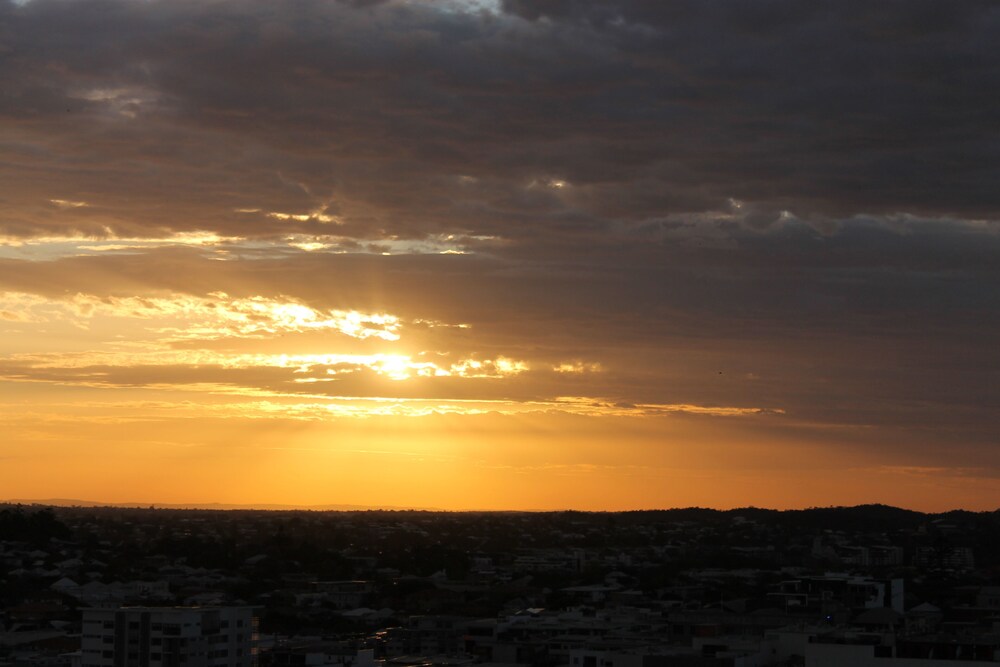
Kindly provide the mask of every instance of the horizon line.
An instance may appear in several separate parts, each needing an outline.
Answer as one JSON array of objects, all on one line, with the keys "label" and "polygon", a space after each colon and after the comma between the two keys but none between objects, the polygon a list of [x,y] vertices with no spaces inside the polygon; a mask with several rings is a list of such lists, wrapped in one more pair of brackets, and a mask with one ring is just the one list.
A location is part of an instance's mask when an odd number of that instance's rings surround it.
[{"label": "horizon line", "polygon": [[449,509],[431,507],[329,503],[312,505],[277,503],[232,503],[210,502],[168,503],[144,502],[110,502],[79,499],[49,498],[45,499],[1,499],[0,505],[20,505],[71,508],[84,508],[243,511],[292,511],[337,512],[389,511],[406,512],[459,513],[552,513],[569,512],[595,514],[605,514],[639,512],[658,512],[688,510],[703,510],[721,512],[752,510],[772,512],[792,512],[829,509],[851,509],[879,507],[926,515],[934,515],[964,512],[975,514],[986,514],[1000,512],[1000,505],[995,509],[973,510],[959,507],[938,511],[926,511],[875,502],[852,505],[819,505],[790,508],[775,508],[750,505],[723,508],[693,505],[686,506],[621,509],[586,509],[564,508],[495,509],[475,508]]}]

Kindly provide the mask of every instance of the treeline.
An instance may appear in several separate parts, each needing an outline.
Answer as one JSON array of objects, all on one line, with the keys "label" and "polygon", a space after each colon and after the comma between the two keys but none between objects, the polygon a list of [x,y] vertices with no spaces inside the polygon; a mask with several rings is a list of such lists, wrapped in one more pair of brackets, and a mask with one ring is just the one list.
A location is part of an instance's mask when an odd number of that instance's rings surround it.
[{"label": "treeline", "polygon": [[15,506],[0,510],[0,540],[9,541],[22,541],[37,544],[44,544],[53,538],[60,539],[68,539],[71,534],[70,529],[57,518],[55,512],[50,508],[39,509],[32,511],[26,511],[22,506]]}]

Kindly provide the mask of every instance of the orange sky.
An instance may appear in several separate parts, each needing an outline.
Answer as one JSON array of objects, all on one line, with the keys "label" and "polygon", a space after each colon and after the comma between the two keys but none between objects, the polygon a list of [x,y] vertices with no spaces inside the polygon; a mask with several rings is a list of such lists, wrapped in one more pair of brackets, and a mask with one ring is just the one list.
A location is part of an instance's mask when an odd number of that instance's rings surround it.
[{"label": "orange sky", "polygon": [[[943,68],[977,43],[993,43],[989,21],[904,21],[871,8],[861,19],[847,8],[822,16],[774,5],[786,21],[763,21],[752,7],[727,14],[680,2],[549,3],[396,0],[368,3],[308,1],[277,9],[269,2],[0,1],[0,80],[0,409],[0,500],[62,498],[114,502],[400,506],[451,509],[625,509],[688,506],[790,508],[879,502],[921,510],[996,509],[1000,495],[1000,356],[994,333],[1000,329],[1000,202],[988,165],[998,149],[974,110],[1000,67],[967,73],[945,91],[908,75],[941,48]],[[913,52],[909,31],[941,30],[933,44]],[[858,49],[894,67],[857,70]]]}]

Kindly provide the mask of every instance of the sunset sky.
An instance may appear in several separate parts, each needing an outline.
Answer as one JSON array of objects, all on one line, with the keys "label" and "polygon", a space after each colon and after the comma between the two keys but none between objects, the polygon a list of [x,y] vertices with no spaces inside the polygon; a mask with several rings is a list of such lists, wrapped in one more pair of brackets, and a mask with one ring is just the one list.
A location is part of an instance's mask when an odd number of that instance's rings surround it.
[{"label": "sunset sky", "polygon": [[1000,10],[995,2],[731,0],[0,0],[0,499],[72,498],[110,502],[340,504],[455,509],[614,509],[751,505],[782,508],[881,502],[921,510],[996,509],[1000,503]]}]

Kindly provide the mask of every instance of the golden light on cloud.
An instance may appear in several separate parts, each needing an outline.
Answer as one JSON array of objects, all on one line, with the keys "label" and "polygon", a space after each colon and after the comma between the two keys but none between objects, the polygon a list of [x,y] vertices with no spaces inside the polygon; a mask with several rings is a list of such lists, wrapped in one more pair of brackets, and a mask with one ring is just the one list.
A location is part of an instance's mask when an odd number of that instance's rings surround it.
[{"label": "golden light on cloud", "polygon": [[[1,359],[6,379],[95,388],[125,387],[249,396],[287,396],[301,399],[303,389],[362,378],[400,383],[407,380],[468,382],[509,379],[530,371],[529,362],[503,355],[489,356],[436,351],[412,353],[398,346],[407,325],[424,332],[467,331],[468,324],[451,324],[426,318],[405,321],[388,313],[316,308],[296,299],[264,296],[234,297],[219,291],[204,296],[177,294],[137,297],[78,293],[57,299],[23,292],[0,293],[0,319],[20,328],[21,337],[40,336],[62,350],[34,351],[27,343],[22,351],[12,350]],[[251,347],[298,340],[297,335],[309,343],[346,351],[295,353],[213,349],[206,346],[216,342],[228,347],[241,340]],[[351,403],[350,409],[323,408],[321,415],[356,415],[365,413],[364,404]],[[372,351],[349,351],[351,340],[366,344]],[[392,385],[379,385],[368,390],[393,394]],[[220,376],[230,382],[206,381],[203,376]],[[261,382],[286,389],[252,385],[254,376]],[[233,373],[249,373],[250,385]],[[161,379],[165,373],[176,379],[167,384]],[[129,331],[127,340],[113,332]],[[385,405],[378,403],[378,413],[385,413]],[[67,335],[75,339],[71,345],[65,345]],[[428,405],[441,405],[441,401],[433,400]]]},{"label": "golden light on cloud", "polygon": [[[86,332],[92,343],[60,351],[8,353],[3,371],[7,380],[111,390],[124,388],[194,396],[227,396],[253,400],[242,403],[222,403],[196,398],[195,403],[213,414],[225,412],[251,419],[280,413],[289,419],[321,420],[379,416],[418,417],[434,414],[501,415],[560,413],[591,417],[643,417],[684,414],[718,417],[747,417],[782,414],[780,410],[746,407],[646,403],[628,404],[606,398],[583,396],[489,398],[482,396],[435,397],[435,384],[425,385],[430,397],[394,396],[394,385],[408,381],[465,383],[504,382],[532,374],[532,362],[505,355],[463,354],[459,352],[410,353],[406,351],[271,353],[207,349],[204,345],[212,341],[267,341],[282,336],[326,332],[351,340],[398,345],[408,324],[427,332],[461,332],[469,326],[421,318],[407,322],[391,314],[316,308],[296,299],[263,296],[233,297],[220,291],[203,296],[180,294],[138,297],[101,296],[80,293],[57,299],[26,293],[7,292],[0,296],[0,318],[25,327],[62,325]],[[601,363],[575,360],[541,367],[541,371],[570,376],[602,371]],[[101,333],[113,321],[131,322],[140,327],[130,340],[104,339]],[[344,395],[344,387],[364,388],[365,384],[342,384],[366,376],[390,382],[369,387],[374,395]],[[245,383],[257,375],[264,384]],[[177,348],[178,342],[197,344]],[[164,373],[175,379],[165,384]]]},{"label": "golden light on cloud", "polygon": [[302,214],[278,212],[268,212],[267,216],[274,219],[284,221],[292,221],[305,222],[311,220],[315,220],[324,223],[332,223],[343,224],[340,220],[334,216],[326,214],[320,210]]},{"label": "golden light on cloud", "polygon": [[317,241],[298,241],[294,239],[289,239],[288,244],[292,246],[307,252],[312,252],[320,250],[326,250],[334,246],[334,244]]},{"label": "golden light on cloud", "polygon": [[59,199],[49,199],[50,202],[60,208],[65,209],[83,208],[89,206],[88,202],[83,201]]},{"label": "golden light on cloud", "polygon": [[0,307],[20,321],[48,321],[68,318],[84,328],[90,319],[100,316],[160,321],[160,326],[151,329],[168,335],[170,339],[212,339],[228,337],[267,337],[283,333],[322,330],[334,331],[358,339],[376,338],[388,341],[398,340],[401,323],[396,317],[383,313],[363,313],[356,311],[314,309],[295,300],[257,296],[233,298],[222,292],[215,292],[203,297],[184,295],[137,297],[99,296],[79,293],[62,300],[51,299],[30,294],[6,292],[0,295]]},{"label": "golden light on cloud", "polygon": [[338,375],[353,372],[363,367],[394,380],[402,380],[415,377],[502,378],[519,374],[528,370],[527,363],[502,357],[494,359],[462,359],[454,363],[442,365],[434,362],[415,360],[409,355],[376,353],[367,355],[349,354],[267,355],[238,355],[217,358],[221,365],[233,367],[265,366],[281,368],[293,368],[300,373],[311,372],[318,368],[330,375]]},{"label": "golden light on cloud", "polygon": [[594,362],[573,361],[571,362],[562,362],[552,367],[555,372],[560,373],[576,374],[583,373],[594,373],[602,371],[601,364]]},{"label": "golden light on cloud", "polygon": [[[176,232],[165,236],[120,236],[108,227],[104,227],[102,235],[50,235],[26,237],[6,235],[0,235],[0,258],[7,256],[19,258],[23,257],[47,259],[96,253],[147,251],[170,246],[186,247],[224,252],[218,249],[222,246],[242,244],[246,239],[236,236],[224,236],[213,232],[201,231]],[[62,209],[70,210],[90,207],[86,202],[68,202],[61,200],[51,200]]]},{"label": "golden light on cloud", "polygon": [[451,366],[450,373],[464,377],[499,377],[515,375],[530,370],[527,362],[501,357],[482,360],[472,358],[459,361]]}]

